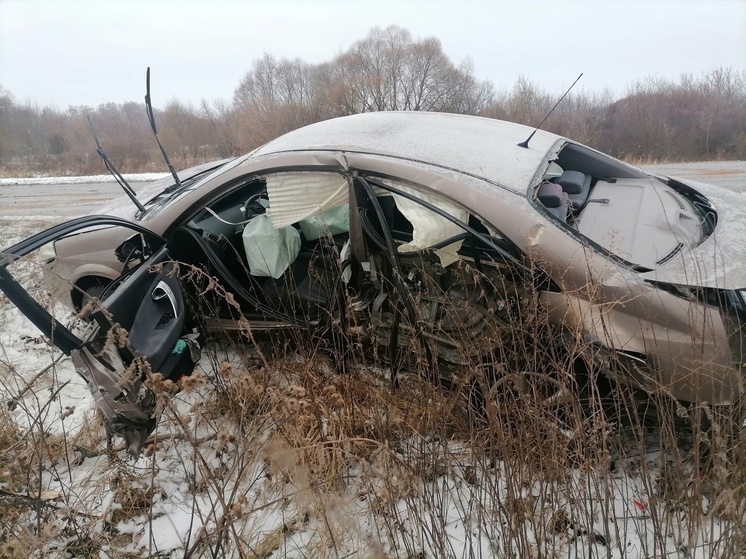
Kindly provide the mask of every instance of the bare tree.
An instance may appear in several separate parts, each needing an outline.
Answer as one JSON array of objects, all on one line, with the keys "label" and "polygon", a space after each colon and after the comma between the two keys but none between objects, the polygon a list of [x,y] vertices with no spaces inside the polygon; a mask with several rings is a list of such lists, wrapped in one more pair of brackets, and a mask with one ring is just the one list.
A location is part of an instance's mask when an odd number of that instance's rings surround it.
[{"label": "bare tree", "polygon": [[318,120],[315,110],[314,67],[299,59],[290,60],[284,59],[278,60],[266,52],[263,57],[254,61],[252,68],[243,78],[234,93],[235,124],[240,127],[236,135],[240,145],[249,149],[283,133]]},{"label": "bare tree", "polygon": [[209,124],[209,143],[213,148],[216,155],[221,158],[225,158],[239,154],[238,143],[235,134],[235,130],[232,124],[234,116],[234,111],[231,105],[225,99],[219,99],[210,104],[207,100],[203,99],[200,105],[200,111],[202,116],[206,119]]},{"label": "bare tree", "polygon": [[491,101],[492,89],[490,84],[478,81],[473,74],[473,65],[469,59],[457,67],[443,51],[440,41],[433,37],[415,40],[407,30],[393,25],[383,29],[376,27],[371,30],[366,38],[356,42],[345,52],[336,57],[326,68],[330,104],[338,107],[338,114],[351,114],[361,112],[395,110],[462,112],[478,113]]},{"label": "bare tree", "polygon": [[[328,118],[370,111],[438,111],[479,115],[537,126],[562,94],[548,92],[523,75],[509,88],[497,91],[492,83],[476,78],[473,62],[468,58],[456,64],[447,55],[436,37],[414,38],[408,30],[394,25],[384,28],[376,27],[330,61],[314,65],[300,59],[277,58],[267,53],[253,62],[233,93],[232,101],[220,99],[211,103],[204,100],[197,107],[174,100],[156,114],[161,138],[178,167],[243,153],[290,130]],[[681,160],[723,158],[746,158],[746,73],[729,68],[715,68],[698,77],[683,74],[677,82],[651,77],[638,80],[618,99],[608,91],[598,92],[572,91],[544,125],[546,129],[624,158]],[[66,112],[29,102],[17,103],[11,94],[0,87],[0,173],[51,172],[102,172],[85,119],[90,114],[109,155],[123,172],[163,169],[162,157],[154,142],[142,103],[108,103],[95,107],[69,107]]]}]

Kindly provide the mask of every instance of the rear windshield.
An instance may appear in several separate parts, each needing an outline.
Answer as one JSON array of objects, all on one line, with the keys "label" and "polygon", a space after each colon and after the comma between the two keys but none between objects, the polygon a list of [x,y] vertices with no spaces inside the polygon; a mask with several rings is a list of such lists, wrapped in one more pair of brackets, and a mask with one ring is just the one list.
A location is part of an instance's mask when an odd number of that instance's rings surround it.
[{"label": "rear windshield", "polygon": [[714,222],[714,213],[705,197],[696,192],[692,193],[664,182],[620,161],[581,146],[570,144],[561,151],[556,161],[551,162],[543,179],[536,189],[536,199],[552,215],[603,249],[640,269],[652,270],[669,262],[681,253],[695,248],[710,235]]}]

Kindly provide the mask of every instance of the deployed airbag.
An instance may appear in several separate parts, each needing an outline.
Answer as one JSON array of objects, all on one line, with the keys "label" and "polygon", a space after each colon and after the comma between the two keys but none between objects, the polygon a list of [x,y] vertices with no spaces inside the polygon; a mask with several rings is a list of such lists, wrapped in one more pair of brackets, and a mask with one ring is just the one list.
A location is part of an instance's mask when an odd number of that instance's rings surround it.
[{"label": "deployed airbag", "polygon": [[245,226],[242,236],[243,244],[249,267],[249,271],[252,276],[280,278],[287,269],[296,259],[300,251],[301,241],[299,232],[291,226],[276,229],[270,216],[265,213],[254,218]]},{"label": "deployed airbag", "polygon": [[315,214],[306,219],[299,222],[300,228],[306,240],[313,240],[321,238],[323,236],[334,235],[349,232],[349,204],[345,204],[336,208]]},{"label": "deployed airbag", "polygon": [[299,222],[317,214],[348,204],[348,182],[344,176],[334,173],[287,172],[273,174],[266,176],[267,192],[270,203],[269,213],[275,226],[280,229]]},{"label": "deployed airbag", "polygon": [[[413,240],[398,247],[398,251],[402,253],[425,250],[440,242],[460,234],[464,231],[461,227],[442,216],[437,214],[415,201],[393,194],[397,208],[412,225],[413,229]],[[391,184],[400,190],[415,196],[419,199],[429,203],[462,222],[467,223],[469,218],[468,212],[455,204],[441,197],[430,195],[400,184]],[[456,241],[436,251],[443,267],[447,266],[459,259],[457,253],[464,241]]]}]

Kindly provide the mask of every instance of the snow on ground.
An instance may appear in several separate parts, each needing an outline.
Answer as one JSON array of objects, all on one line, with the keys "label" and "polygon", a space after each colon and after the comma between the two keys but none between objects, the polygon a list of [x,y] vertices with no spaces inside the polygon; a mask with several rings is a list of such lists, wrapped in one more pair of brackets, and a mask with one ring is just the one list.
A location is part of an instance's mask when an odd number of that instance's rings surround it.
[{"label": "snow on ground", "polygon": [[[293,470],[292,456],[270,451],[272,426],[246,424],[239,433],[201,404],[214,401],[214,386],[208,385],[173,396],[173,412],[155,434],[163,437],[154,454],[146,453],[134,461],[72,450],[44,468],[42,489],[59,496],[61,511],[42,552],[49,557],[64,557],[71,545],[70,525],[100,543],[99,557],[181,557],[199,541],[210,542],[216,556],[236,556],[235,541],[241,541],[259,557],[495,557],[499,556],[644,558],[651,557],[690,558],[719,556],[729,536],[718,518],[708,513],[705,499],[697,528],[690,528],[686,511],[660,495],[661,466],[675,458],[676,449],[659,449],[654,436],[642,454],[633,448],[613,454],[611,462],[571,470],[563,481],[532,478],[527,484],[518,484],[508,461],[478,462],[463,441],[417,440],[347,466],[344,484],[334,492],[323,491]],[[23,430],[39,429],[25,419],[40,416],[43,431],[73,439],[76,432],[97,428],[87,386],[74,371],[68,358],[62,358],[20,398],[13,414]],[[3,402],[24,389],[24,384],[60,356],[8,302],[0,299],[0,389]],[[59,218],[0,219],[0,234],[8,245]],[[423,463],[439,455],[448,463],[423,476],[403,468],[391,473],[392,464]],[[221,367],[207,353],[197,366],[208,379],[218,379]],[[222,359],[236,358],[228,352]]]},{"label": "snow on ground", "polygon": [[[208,535],[220,532],[228,518],[232,523],[218,556],[237,557],[234,537],[265,558],[348,557],[412,558],[424,549],[423,557],[482,558],[508,556],[639,559],[657,557],[689,559],[712,557],[725,546],[719,520],[705,517],[694,538],[687,532],[687,520],[661,522],[670,512],[671,502],[659,496],[649,480],[657,478],[666,455],[651,440],[651,449],[642,455],[617,456],[612,472],[602,465],[586,470],[573,470],[566,482],[538,479],[517,488],[508,463],[490,466],[478,461],[459,441],[416,441],[393,452],[403,463],[427,463],[432,456],[441,455],[450,460],[436,476],[413,477],[406,468],[386,475],[391,462],[350,463],[344,488],[328,493],[319,490],[273,455],[266,442],[267,430],[236,432],[239,438],[221,448],[220,432],[204,421],[205,409],[200,407],[200,400],[211,401],[211,386],[173,397],[175,416],[195,428],[186,431],[202,443],[195,445],[168,421],[155,435],[177,434],[160,442],[156,453],[136,459],[75,453],[76,460],[61,459],[45,469],[42,478],[45,493],[62,496],[63,509],[80,513],[75,523],[100,542],[100,557],[179,557],[202,540],[216,544]],[[45,426],[60,434],[62,406],[76,404],[75,423],[65,420],[68,441],[85,422],[94,422],[83,384],[65,385],[52,413],[45,415]],[[49,348],[4,336],[2,346],[11,350],[2,358],[28,375],[50,361]],[[57,534],[44,544],[44,557],[62,557],[79,540],[63,537],[66,515],[61,513]],[[219,374],[207,358],[198,367],[213,379]],[[35,398],[46,399],[48,378],[35,386]],[[14,319],[12,329],[22,335],[28,326]],[[60,386],[66,377],[60,370],[53,386]]]},{"label": "snow on ground", "polygon": [[[96,183],[115,182],[114,177],[110,174],[102,174],[104,175],[81,176],[70,176],[54,177],[50,176],[34,177],[12,178],[0,178],[0,186],[11,185],[54,185],[77,184]],[[148,182],[157,180],[166,177],[170,173],[140,173],[136,174],[122,174],[127,182]]]},{"label": "snow on ground", "polygon": [[[26,387],[26,381],[39,371],[51,366],[50,370],[41,377],[27,393],[28,397],[20,400],[15,415],[18,420],[37,415],[30,410],[44,409],[42,415],[44,428],[50,432],[58,433],[64,430],[76,429],[83,420],[84,413],[91,408],[92,402],[87,385],[75,371],[70,360],[50,344],[34,325],[0,295],[0,372],[2,376],[0,387],[1,401],[7,401]],[[54,224],[59,218],[29,217],[25,219],[0,218],[0,236],[6,244],[11,245],[31,234]],[[40,288],[41,277],[40,265],[33,261],[12,264],[14,272],[32,278],[29,282]],[[70,313],[58,302],[54,307],[54,316],[69,317]],[[64,410],[73,408],[77,411],[62,421]],[[57,395],[55,390],[64,385]]]}]

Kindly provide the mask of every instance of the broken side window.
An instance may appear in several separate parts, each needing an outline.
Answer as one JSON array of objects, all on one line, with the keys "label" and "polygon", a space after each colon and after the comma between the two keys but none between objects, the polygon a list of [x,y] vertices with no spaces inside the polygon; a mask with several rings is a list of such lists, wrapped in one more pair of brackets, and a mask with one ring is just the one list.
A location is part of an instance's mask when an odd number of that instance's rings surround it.
[{"label": "broken side window", "polygon": [[[394,193],[393,198],[397,208],[410,223],[412,228],[412,240],[397,247],[399,253],[415,252],[428,249],[437,245],[464,232],[459,225],[436,213],[417,202]],[[385,179],[381,179],[381,183],[394,187],[442,210],[463,223],[468,223],[469,219],[468,211],[443,197],[423,192],[413,188]],[[463,238],[435,251],[443,267],[447,267],[459,258],[457,253],[463,242]]]}]

